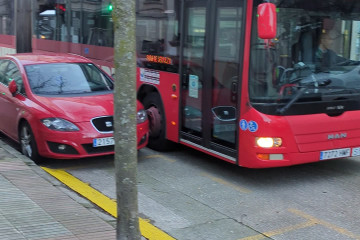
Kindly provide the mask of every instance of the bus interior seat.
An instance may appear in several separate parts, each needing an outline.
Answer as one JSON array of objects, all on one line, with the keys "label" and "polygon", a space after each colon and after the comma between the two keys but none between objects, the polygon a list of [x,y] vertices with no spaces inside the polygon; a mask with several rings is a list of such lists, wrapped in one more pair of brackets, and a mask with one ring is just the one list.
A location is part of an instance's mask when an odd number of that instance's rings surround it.
[{"label": "bus interior seat", "polygon": [[292,49],[293,63],[294,64],[299,63],[297,62],[302,62],[306,64],[311,64],[315,61],[313,61],[314,57],[314,39],[312,31],[305,31],[300,34],[300,35],[298,43],[294,44]]}]

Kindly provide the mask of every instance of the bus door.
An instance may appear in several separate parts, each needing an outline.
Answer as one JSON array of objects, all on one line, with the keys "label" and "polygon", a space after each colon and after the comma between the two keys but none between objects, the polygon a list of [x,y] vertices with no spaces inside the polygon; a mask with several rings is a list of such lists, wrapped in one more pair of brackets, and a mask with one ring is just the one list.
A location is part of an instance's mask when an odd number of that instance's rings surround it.
[{"label": "bus door", "polygon": [[239,99],[239,80],[241,65],[242,36],[244,4],[242,0],[185,0],[183,13],[182,42],[182,59],[181,76],[182,80],[181,111],[181,141],[188,144],[225,156],[232,161],[236,161],[237,145],[237,125],[239,113],[238,103]]}]

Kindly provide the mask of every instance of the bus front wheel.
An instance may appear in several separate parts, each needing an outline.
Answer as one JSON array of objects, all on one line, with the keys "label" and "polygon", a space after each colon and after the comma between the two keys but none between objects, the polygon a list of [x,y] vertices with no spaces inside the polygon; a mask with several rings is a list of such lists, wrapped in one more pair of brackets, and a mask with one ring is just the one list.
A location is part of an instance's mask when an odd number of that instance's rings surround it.
[{"label": "bus front wheel", "polygon": [[163,105],[159,96],[157,93],[150,93],[144,98],[143,103],[145,109],[147,113],[149,121],[149,140],[148,147],[159,151],[163,151],[168,149],[169,142],[166,138],[166,131],[165,114],[164,110]]}]

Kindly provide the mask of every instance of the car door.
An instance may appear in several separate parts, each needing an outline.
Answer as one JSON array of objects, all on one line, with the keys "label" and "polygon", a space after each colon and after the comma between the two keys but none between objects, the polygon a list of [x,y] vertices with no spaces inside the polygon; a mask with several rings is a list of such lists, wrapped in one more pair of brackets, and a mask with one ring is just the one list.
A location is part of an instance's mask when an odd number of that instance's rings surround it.
[{"label": "car door", "polygon": [[0,60],[0,117],[0,129],[3,133],[5,128],[6,130],[5,116],[7,111],[6,110],[7,105],[6,102],[8,101],[9,95],[10,94],[8,88],[8,79],[5,78],[5,71],[9,62],[9,61],[4,60]]},{"label": "car door", "polygon": [[[20,71],[17,65],[13,62],[9,60],[0,60],[0,80],[1,84],[0,89],[0,127],[1,131],[13,139],[17,139],[17,125],[19,113],[24,109],[25,93],[23,81]],[[9,83],[13,80],[15,80],[18,88],[18,93],[13,96],[10,92],[8,88]]]}]

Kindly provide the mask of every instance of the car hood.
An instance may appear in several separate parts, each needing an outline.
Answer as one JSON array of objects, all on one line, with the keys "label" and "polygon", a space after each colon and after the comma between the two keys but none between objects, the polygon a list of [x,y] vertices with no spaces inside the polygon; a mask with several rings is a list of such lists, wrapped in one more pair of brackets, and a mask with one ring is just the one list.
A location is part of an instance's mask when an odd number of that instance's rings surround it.
[{"label": "car hood", "polygon": [[49,112],[55,117],[63,118],[69,120],[73,122],[81,122],[88,121],[94,117],[105,116],[112,116],[114,113],[114,107],[113,94],[107,94],[103,95],[96,95],[76,97],[51,97],[35,96],[38,105],[45,109]]}]

